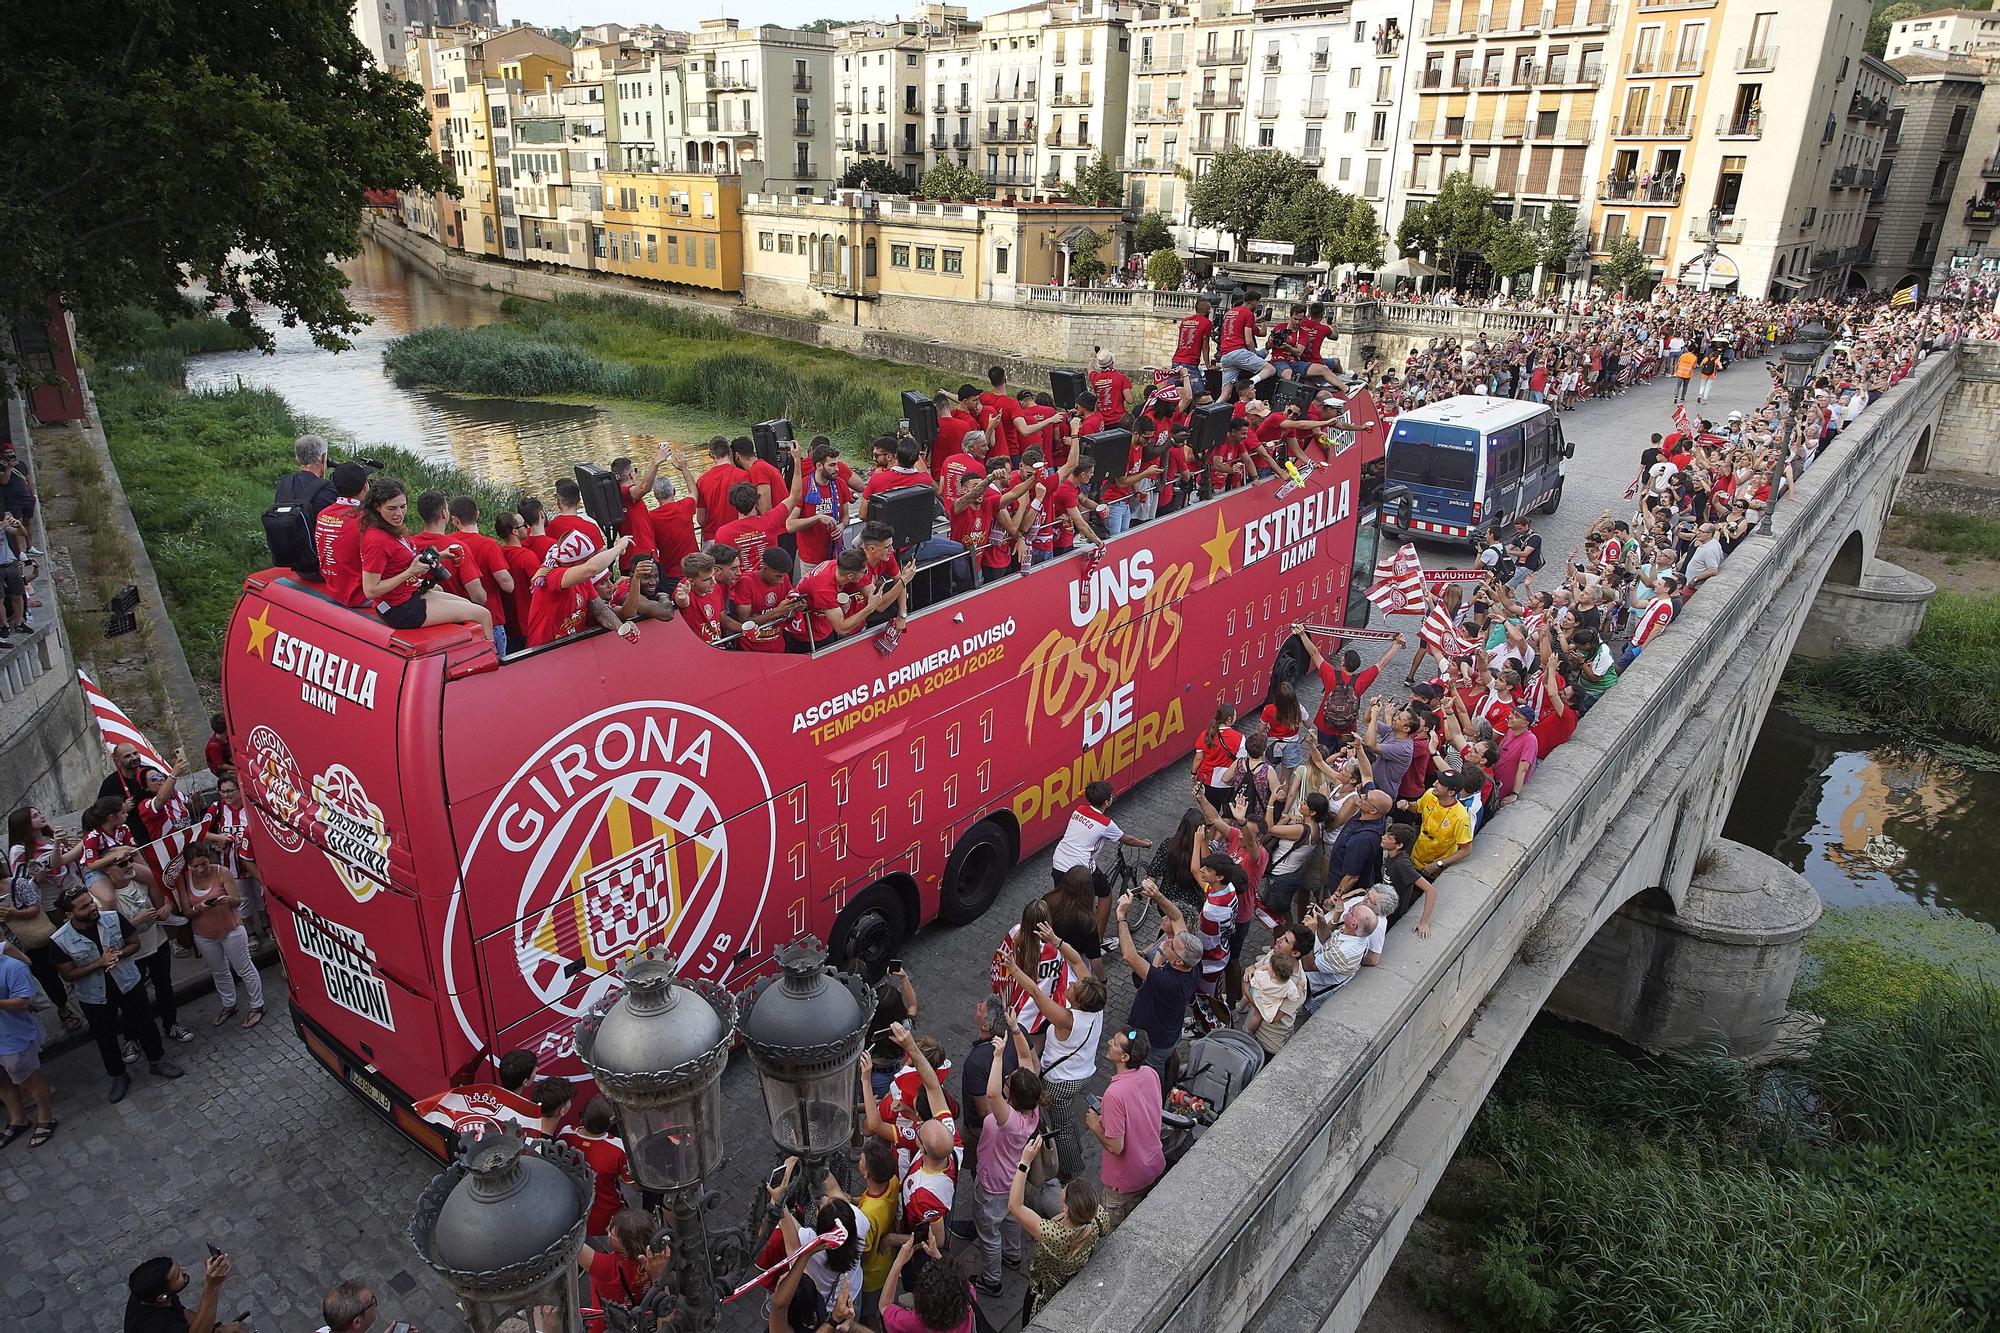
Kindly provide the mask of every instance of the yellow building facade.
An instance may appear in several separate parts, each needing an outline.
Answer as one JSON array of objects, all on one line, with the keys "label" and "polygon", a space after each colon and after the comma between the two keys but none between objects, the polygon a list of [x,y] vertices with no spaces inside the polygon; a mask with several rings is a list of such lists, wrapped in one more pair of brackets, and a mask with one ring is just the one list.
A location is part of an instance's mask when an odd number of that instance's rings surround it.
[{"label": "yellow building facade", "polygon": [[593,266],[607,272],[728,292],[741,291],[744,268],[742,207],[744,202],[740,177],[700,174],[603,171],[603,225],[592,230]]}]

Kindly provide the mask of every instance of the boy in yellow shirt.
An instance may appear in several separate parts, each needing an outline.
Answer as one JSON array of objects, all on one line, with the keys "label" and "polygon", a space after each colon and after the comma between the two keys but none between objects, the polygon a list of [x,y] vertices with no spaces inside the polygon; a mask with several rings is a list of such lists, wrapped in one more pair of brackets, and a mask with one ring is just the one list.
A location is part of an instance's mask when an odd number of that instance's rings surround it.
[{"label": "boy in yellow shirt", "polygon": [[1418,801],[1398,801],[1398,807],[1418,815],[1420,829],[1412,854],[1413,862],[1427,878],[1435,877],[1442,869],[1464,858],[1469,852],[1473,838],[1471,815],[1459,801],[1461,790],[1459,774],[1440,771]]}]

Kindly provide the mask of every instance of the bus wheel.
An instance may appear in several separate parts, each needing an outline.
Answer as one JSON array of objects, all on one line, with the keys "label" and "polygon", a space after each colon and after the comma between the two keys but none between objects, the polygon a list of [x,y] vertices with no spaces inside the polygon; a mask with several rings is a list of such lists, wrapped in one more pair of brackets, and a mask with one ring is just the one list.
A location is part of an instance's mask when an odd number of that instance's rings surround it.
[{"label": "bus wheel", "polygon": [[1541,512],[1551,514],[1556,512],[1561,502],[1563,486],[1563,479],[1559,477],[1557,484],[1549,498],[1541,507]]},{"label": "bus wheel", "polygon": [[842,967],[860,972],[872,979],[881,975],[908,935],[908,923],[902,897],[890,886],[878,883],[850,902],[837,919],[829,944],[832,957]]},{"label": "bus wheel", "polygon": [[939,915],[949,923],[963,925],[979,917],[997,898],[1013,859],[1011,843],[1003,830],[991,820],[982,820],[969,831],[956,847],[947,863],[942,880]]}]

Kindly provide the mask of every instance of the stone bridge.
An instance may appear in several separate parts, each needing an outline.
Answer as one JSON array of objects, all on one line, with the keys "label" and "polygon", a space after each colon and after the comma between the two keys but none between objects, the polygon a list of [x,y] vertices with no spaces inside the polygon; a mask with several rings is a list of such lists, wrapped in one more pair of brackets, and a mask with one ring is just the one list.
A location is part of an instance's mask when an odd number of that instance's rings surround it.
[{"label": "stone bridge", "polygon": [[[1958,378],[1954,353],[1931,357],[1836,440],[1774,512],[1773,532],[1749,538],[1538,772],[1522,798],[1482,829],[1471,855],[1446,875],[1427,943],[1409,937],[1332,999],[1135,1211],[1032,1327],[1050,1333],[1298,1333],[1354,1330],[1397,1250],[1527,1025],[1548,1004],[1653,1047],[1684,1044],[1707,1031],[1740,1035],[1743,1013],[1789,988],[1796,941],[1817,915],[1817,899],[1742,878],[1746,851],[1717,839],[1787,657],[1828,583],[1859,587],[1908,464],[1925,457]],[[1735,976],[1707,990],[1701,942],[1726,936],[1741,957]]]}]

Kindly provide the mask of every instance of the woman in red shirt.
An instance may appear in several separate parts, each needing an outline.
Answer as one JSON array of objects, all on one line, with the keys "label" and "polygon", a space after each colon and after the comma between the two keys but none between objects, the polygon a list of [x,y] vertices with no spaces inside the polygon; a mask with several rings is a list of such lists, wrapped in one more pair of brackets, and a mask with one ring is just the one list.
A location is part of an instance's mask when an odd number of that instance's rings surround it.
[{"label": "woman in red shirt", "polygon": [[422,586],[428,567],[417,562],[404,525],[409,505],[406,486],[391,477],[372,480],[361,509],[361,581],[364,600],[384,623],[397,630],[452,623],[476,624],[490,638],[494,629],[491,615],[485,608],[465,598]]}]

